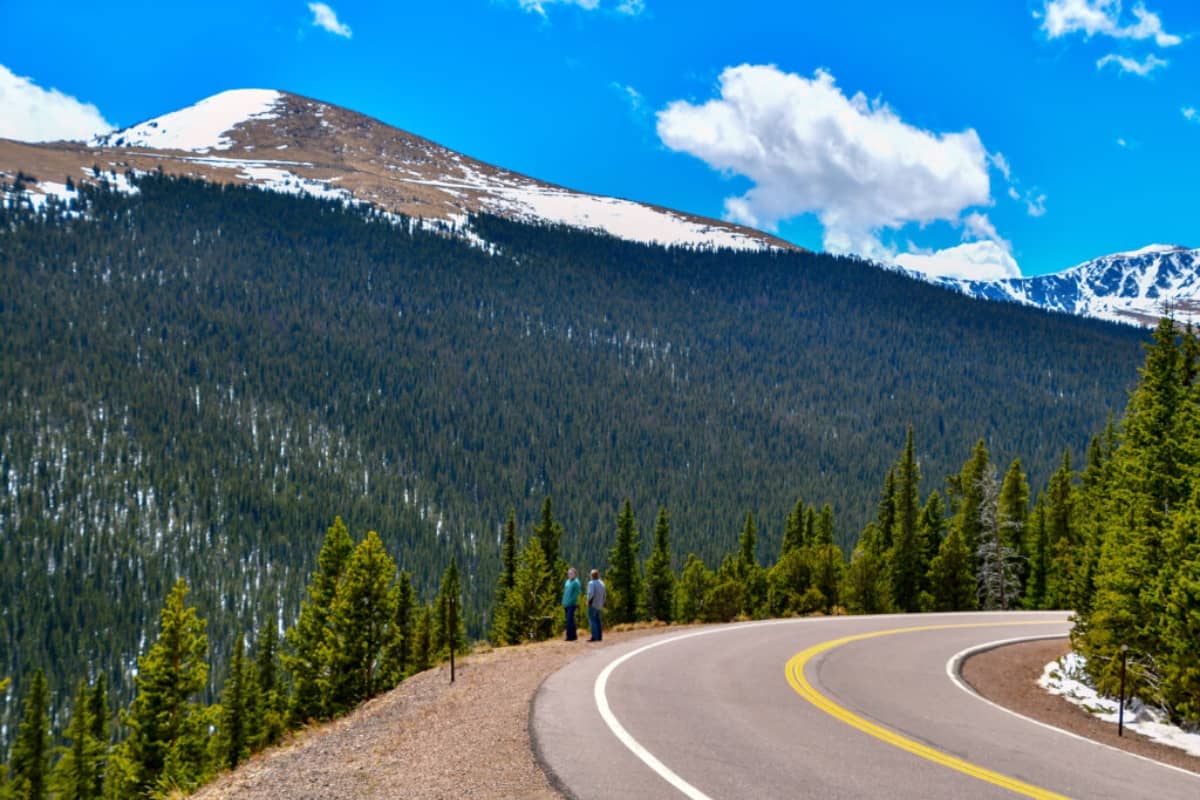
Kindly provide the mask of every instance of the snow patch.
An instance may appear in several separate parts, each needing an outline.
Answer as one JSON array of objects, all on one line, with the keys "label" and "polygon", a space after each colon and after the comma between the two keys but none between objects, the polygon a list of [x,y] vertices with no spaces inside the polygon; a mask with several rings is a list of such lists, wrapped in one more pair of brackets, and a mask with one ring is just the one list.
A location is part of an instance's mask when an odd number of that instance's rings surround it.
[{"label": "snow patch", "polygon": [[760,251],[774,248],[762,239],[730,227],[703,224],[673,212],[622,199],[580,193],[539,183],[502,171],[492,175],[485,175],[463,161],[462,157],[446,152],[460,172],[459,179],[426,180],[397,177],[401,180],[436,187],[457,198],[465,191],[478,193],[485,210],[527,221],[538,221],[599,231],[630,241],[668,246],[674,245],[702,248],[723,248]]},{"label": "snow patch", "polygon": [[[1038,685],[1076,705],[1080,706],[1099,719],[1114,724],[1118,722],[1119,704],[1116,699],[1100,696],[1086,681],[1086,658],[1072,651],[1059,660],[1048,663],[1038,681]],[[1147,706],[1136,698],[1127,701],[1125,709],[1125,727],[1158,742],[1181,749],[1200,758],[1200,733],[1185,731],[1167,722],[1167,715],[1158,709]]]},{"label": "snow patch", "polygon": [[228,149],[236,143],[224,135],[238,125],[251,120],[278,118],[277,107],[284,97],[278,90],[242,89],[222,92],[184,109],[169,113],[124,129],[91,138],[89,145],[97,147],[147,147],[159,149],[205,152]]},{"label": "snow patch", "polygon": [[259,163],[245,162],[238,177],[253,181],[257,187],[283,193],[312,196],[318,198],[335,200],[349,204],[356,203],[351,193],[344,189],[330,187],[326,181],[303,177],[287,170]]}]

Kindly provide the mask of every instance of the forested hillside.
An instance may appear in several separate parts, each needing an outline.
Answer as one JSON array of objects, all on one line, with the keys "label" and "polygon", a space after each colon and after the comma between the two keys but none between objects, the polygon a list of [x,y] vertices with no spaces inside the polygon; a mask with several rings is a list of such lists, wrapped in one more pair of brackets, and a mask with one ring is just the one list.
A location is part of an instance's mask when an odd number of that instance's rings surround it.
[{"label": "forested hillside", "polygon": [[0,675],[15,679],[0,724],[14,720],[14,702],[36,667],[45,669],[59,710],[78,679],[104,674],[121,706],[132,697],[130,666],[156,629],[157,615],[177,577],[187,578],[220,676],[239,633],[294,620],[326,528],[340,514],[357,538],[374,529],[425,600],[452,557],[462,566],[468,629],[484,634],[498,574],[501,532],[510,508],[527,531],[548,495],[564,529],[561,554],[580,566],[602,563],[624,497],[643,520],[668,507],[676,557],[695,551],[712,565],[736,545],[747,512],[754,512],[764,553],[775,554],[797,497],[836,509],[836,540],[846,548],[876,511],[878,488],[913,426],[927,482],[955,473],[981,437],[1002,464],[1019,455],[1034,485],[1043,485],[1067,448],[1080,453],[1108,416],[1124,407],[1142,357],[1142,332],[1025,308],[977,301],[851,260],[806,253],[745,254],[662,249],[571,230],[476,217],[471,226],[493,249],[327,202],[163,177],[146,177],[134,196],[86,190],[84,212],[0,210]]}]

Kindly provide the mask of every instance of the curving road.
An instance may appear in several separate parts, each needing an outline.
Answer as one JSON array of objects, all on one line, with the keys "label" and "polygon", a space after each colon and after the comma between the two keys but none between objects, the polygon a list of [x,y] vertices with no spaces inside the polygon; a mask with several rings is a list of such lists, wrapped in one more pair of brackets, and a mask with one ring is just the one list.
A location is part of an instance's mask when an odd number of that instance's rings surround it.
[{"label": "curving road", "polygon": [[1067,614],[1037,612],[811,618],[686,629],[595,650],[548,678],[534,699],[530,725],[539,758],[561,790],[576,798],[934,798],[989,798],[1034,797],[1200,799],[1200,776],[1151,762],[1023,719],[996,707],[957,686],[946,666],[961,651],[987,642],[1067,634]]}]

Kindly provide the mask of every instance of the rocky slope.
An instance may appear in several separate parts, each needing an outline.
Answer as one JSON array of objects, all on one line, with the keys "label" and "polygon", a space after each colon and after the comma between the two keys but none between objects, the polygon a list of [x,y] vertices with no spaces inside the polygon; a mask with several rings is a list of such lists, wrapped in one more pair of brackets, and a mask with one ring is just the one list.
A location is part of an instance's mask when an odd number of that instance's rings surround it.
[{"label": "rocky slope", "polygon": [[0,178],[10,183],[20,172],[37,180],[23,182],[29,202],[39,203],[51,194],[69,198],[68,177],[75,181],[118,180],[128,171],[163,171],[224,183],[252,184],[277,191],[308,194],[367,204],[389,214],[402,214],[459,227],[473,211],[601,230],[628,240],[675,245],[745,249],[792,248],[790,244],[759,231],[626,200],[571,191],[481,162],[351,110],[275,90],[244,89],[222,92],[188,107],[82,143],[68,142],[34,145],[0,139]]}]

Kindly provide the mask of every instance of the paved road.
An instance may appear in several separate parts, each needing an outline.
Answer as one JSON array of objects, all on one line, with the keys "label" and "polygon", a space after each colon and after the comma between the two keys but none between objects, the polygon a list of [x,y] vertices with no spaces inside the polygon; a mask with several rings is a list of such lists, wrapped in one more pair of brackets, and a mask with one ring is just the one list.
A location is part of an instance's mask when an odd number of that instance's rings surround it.
[{"label": "paved road", "polygon": [[534,701],[531,726],[540,758],[568,796],[580,798],[955,798],[1054,797],[1200,799],[1200,776],[1165,767],[1016,717],[955,686],[946,664],[965,648],[992,641],[1067,633],[1065,613],[978,614],[814,618],[686,629],[603,648],[578,659],[546,681]]}]

